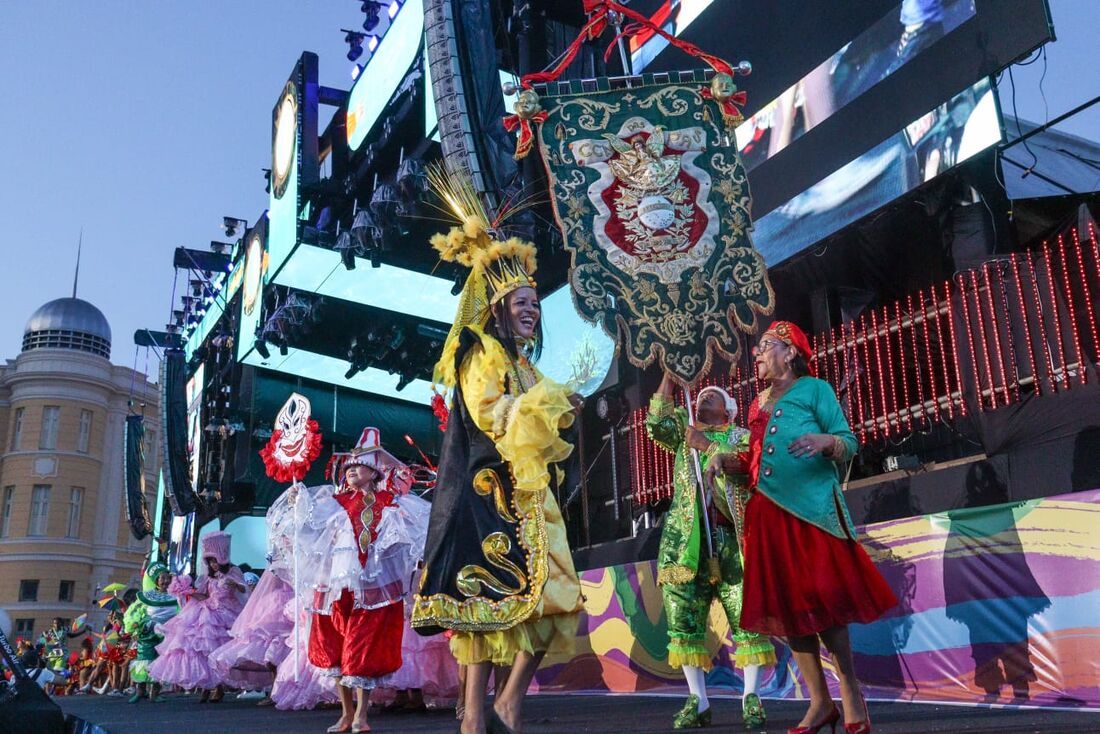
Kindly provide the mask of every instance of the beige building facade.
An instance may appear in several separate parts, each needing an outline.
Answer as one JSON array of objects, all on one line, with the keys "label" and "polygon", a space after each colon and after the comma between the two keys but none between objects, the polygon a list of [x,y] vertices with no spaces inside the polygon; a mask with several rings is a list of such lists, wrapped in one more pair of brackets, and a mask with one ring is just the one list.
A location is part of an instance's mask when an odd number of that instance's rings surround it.
[{"label": "beige building facade", "polygon": [[142,374],[110,363],[110,327],[100,311],[87,301],[66,297],[43,305],[28,321],[20,355],[0,366],[0,607],[13,619],[13,637],[37,638],[56,616],[69,620],[86,613],[97,629],[106,617],[96,604],[105,585],[116,582],[139,588],[141,566],[150,541],[134,539],[127,521],[124,468],[125,419],[130,412],[145,415],[145,475],[147,503],[154,502],[158,467],[159,389]]}]

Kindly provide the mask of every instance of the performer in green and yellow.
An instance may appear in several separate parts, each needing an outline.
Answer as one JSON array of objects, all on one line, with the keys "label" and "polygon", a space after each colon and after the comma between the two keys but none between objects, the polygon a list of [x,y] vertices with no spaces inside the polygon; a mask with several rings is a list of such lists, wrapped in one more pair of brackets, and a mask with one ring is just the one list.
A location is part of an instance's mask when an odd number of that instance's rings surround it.
[{"label": "performer in green and yellow", "polygon": [[[460,664],[467,666],[462,733],[520,731],[525,693],[545,653],[570,651],[583,606],[579,580],[573,565],[562,515],[553,491],[562,478],[557,466],[574,450],[562,432],[572,427],[580,400],[571,389],[541,375],[533,365],[541,348],[541,315],[535,280],[535,246],[514,238],[500,241],[500,215],[489,218],[462,177],[437,169],[428,174],[434,188],[462,220],[462,225],[432,239],[443,260],[458,262],[471,268],[451,331],[436,367],[436,380],[454,391],[441,453],[424,557],[424,570],[412,614],[412,626],[423,635],[452,629],[451,650]],[[483,701],[492,665],[512,665],[507,681],[491,709]]]},{"label": "performer in green and yellow", "polygon": [[136,658],[130,662],[131,678],[136,685],[136,690],[128,703],[136,703],[146,696],[153,702],[165,701],[160,695],[162,685],[149,675],[148,666],[159,656],[155,647],[164,640],[158,627],[176,615],[179,610],[178,600],[167,590],[173,578],[167,566],[159,561],[148,565],[143,580],[143,588],[135,601],[127,610],[124,617],[124,630],[133,637],[136,644]]},{"label": "performer in green and yellow", "polygon": [[765,710],[757,693],[761,667],[776,665],[775,650],[768,636],[744,631],[740,627],[743,570],[737,529],[740,524],[738,493],[744,490],[735,476],[728,476],[709,497],[706,522],[692,450],[698,451],[702,469],[717,454],[748,449],[748,431],[732,424],[737,414],[736,402],[723,389],[711,386],[699,391],[696,401],[696,423],[691,425],[687,409],[674,407],[673,399],[674,382],[667,373],[652,399],[646,424],[649,435],[658,445],[675,454],[673,474],[674,494],[663,528],[658,557],[658,583],[661,587],[670,638],[668,665],[682,668],[691,695],[673,721],[675,729],[706,727],[712,722],[705,684],[705,673],[712,668],[712,659],[705,646],[707,621],[712,603],[716,597],[725,611],[735,645],[735,662],[744,672],[743,717],[745,728],[759,728],[766,722]]}]

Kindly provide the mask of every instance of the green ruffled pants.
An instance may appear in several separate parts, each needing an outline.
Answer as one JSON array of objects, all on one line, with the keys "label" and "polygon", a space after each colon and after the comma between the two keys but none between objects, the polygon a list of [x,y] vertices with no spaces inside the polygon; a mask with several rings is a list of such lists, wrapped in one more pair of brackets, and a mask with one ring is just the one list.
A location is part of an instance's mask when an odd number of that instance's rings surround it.
[{"label": "green ruffled pants", "polygon": [[712,659],[705,646],[707,620],[711,605],[716,598],[722,605],[731,629],[735,647],[735,661],[738,667],[755,664],[766,666],[776,664],[774,647],[768,636],[742,630],[739,625],[742,603],[742,584],[743,569],[735,535],[726,528],[718,527],[716,531],[716,554],[719,566],[717,583],[712,583],[706,558],[700,561],[700,570],[692,582],[681,584],[664,583],[661,587],[670,640],[668,664],[672,667],[677,668],[687,665],[708,670],[712,668]]}]

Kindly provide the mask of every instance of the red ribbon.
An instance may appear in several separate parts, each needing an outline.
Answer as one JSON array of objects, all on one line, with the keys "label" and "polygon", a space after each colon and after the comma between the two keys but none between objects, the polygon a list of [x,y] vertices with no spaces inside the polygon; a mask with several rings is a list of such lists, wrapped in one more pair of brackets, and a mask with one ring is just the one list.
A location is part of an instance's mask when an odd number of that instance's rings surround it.
[{"label": "red ribbon", "polygon": [[743,117],[739,109],[736,105],[744,106],[747,102],[747,94],[743,91],[737,92],[730,97],[724,100],[717,100],[709,88],[704,88],[700,93],[702,97],[709,99],[713,99],[718,105],[724,120],[731,127],[741,123]]},{"label": "red ribbon", "polygon": [[[733,75],[733,69],[729,63],[718,57],[703,51],[697,46],[674,36],[665,31],[643,15],[613,0],[584,0],[584,10],[590,17],[578,36],[570,45],[557,64],[545,71],[525,75],[521,80],[521,86],[526,89],[531,89],[534,84],[555,81],[574,60],[584,41],[594,39],[602,35],[608,24],[610,12],[615,12],[634,21],[636,25],[624,29],[619,35],[631,35],[642,27],[662,37],[675,47],[694,57],[702,59],[717,72]],[[614,40],[605,53],[605,59],[609,58],[615,44]]]},{"label": "red ribbon", "polygon": [[526,156],[533,146],[534,140],[532,121],[542,123],[548,118],[548,112],[542,110],[529,118],[522,118],[518,115],[513,114],[504,118],[503,122],[505,129],[509,132],[513,132],[518,128],[520,133],[514,158],[518,160]]}]

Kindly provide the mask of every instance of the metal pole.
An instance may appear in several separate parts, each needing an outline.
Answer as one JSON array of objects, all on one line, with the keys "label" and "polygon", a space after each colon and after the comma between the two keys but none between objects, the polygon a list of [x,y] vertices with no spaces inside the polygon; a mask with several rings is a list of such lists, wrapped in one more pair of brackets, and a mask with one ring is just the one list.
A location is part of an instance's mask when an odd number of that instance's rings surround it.
[{"label": "metal pole", "polygon": [[[294,514],[292,547],[294,572],[293,589],[295,601],[294,608],[295,612],[294,623],[294,649],[295,681],[298,682],[300,677],[300,620],[301,616],[300,599],[299,545],[298,534],[298,525],[297,509]],[[296,488],[299,483],[291,486]]]},{"label": "metal pole", "polygon": [[[699,495],[702,503],[702,516],[703,528],[707,543],[708,557],[714,558],[714,551],[708,509],[708,499],[701,468],[701,461],[697,450],[692,447],[691,452],[697,483]],[[690,388],[684,387],[685,404],[688,416],[689,425],[693,426],[695,422],[694,408]]]},{"label": "metal pole", "polygon": [[580,479],[582,523],[584,538],[584,547],[591,546],[589,511],[589,505],[585,443],[583,425],[578,430],[577,448],[581,474]]}]

